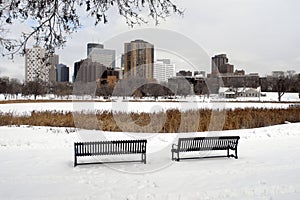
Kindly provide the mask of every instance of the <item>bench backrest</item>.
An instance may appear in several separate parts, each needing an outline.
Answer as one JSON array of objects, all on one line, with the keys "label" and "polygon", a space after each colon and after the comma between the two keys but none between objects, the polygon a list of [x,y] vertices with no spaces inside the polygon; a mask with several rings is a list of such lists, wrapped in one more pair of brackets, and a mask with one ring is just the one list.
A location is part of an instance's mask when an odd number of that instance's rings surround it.
[{"label": "bench backrest", "polygon": [[103,155],[107,155],[128,154],[135,154],[146,153],[146,146],[147,140],[122,140],[118,141],[110,141],[88,142],[80,142],[74,143],[74,147],[75,155],[78,156],[88,156]]},{"label": "bench backrest", "polygon": [[237,148],[238,140],[241,138],[238,136],[223,136],[219,137],[204,137],[184,138],[179,138],[178,141],[178,147],[179,151],[183,152],[192,151],[199,151],[218,150],[235,149]]}]

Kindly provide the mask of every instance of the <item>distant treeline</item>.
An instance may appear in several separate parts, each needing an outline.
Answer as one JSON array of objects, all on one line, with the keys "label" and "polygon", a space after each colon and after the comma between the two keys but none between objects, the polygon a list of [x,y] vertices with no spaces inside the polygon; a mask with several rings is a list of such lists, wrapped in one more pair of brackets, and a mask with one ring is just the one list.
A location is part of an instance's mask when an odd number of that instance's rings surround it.
[{"label": "distant treeline", "polygon": [[34,100],[38,96],[42,96],[48,94],[54,94],[60,97],[64,96],[71,95],[73,91],[73,87],[71,83],[67,82],[62,82],[48,83],[44,82],[39,79],[35,81],[31,81],[22,83],[17,79],[11,79],[8,77],[0,77],[0,94],[4,95],[5,99],[17,99],[19,94],[22,94],[22,96],[34,96]]},{"label": "distant treeline", "polygon": [[142,79],[140,80],[137,78],[131,81],[129,80],[121,80],[116,84],[102,84],[95,82],[90,82],[86,83],[82,82],[77,82],[73,83],[67,82],[54,82],[50,83],[44,82],[40,79],[22,83],[17,79],[11,79],[8,77],[0,77],[0,94],[4,94],[5,99],[16,99],[20,93],[24,96],[34,96],[34,100],[38,96],[43,96],[47,94],[53,94],[58,97],[68,96],[73,94],[78,95],[105,96],[103,97],[116,96],[130,96],[143,97],[148,96],[156,98],[159,96],[171,96],[176,95],[180,96],[195,95],[208,95],[211,93],[218,93],[219,87],[224,86],[233,88],[246,87],[252,87],[256,88],[260,86],[263,92],[278,92],[278,100],[281,101],[281,97],[287,92],[296,92],[300,94],[300,74],[289,74],[285,76],[260,78],[257,76],[250,77],[246,76],[228,76],[211,79],[200,78],[199,79],[189,77],[174,78],[167,83],[158,83],[154,80],[148,80],[148,82]]}]

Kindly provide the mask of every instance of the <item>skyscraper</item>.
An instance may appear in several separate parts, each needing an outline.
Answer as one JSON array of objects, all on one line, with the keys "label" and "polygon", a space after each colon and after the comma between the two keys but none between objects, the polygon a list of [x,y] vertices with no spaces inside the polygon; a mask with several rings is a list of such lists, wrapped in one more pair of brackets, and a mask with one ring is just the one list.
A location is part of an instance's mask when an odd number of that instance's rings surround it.
[{"label": "skyscraper", "polygon": [[160,82],[167,82],[169,78],[174,77],[175,75],[175,64],[171,64],[170,59],[156,59],[158,60],[154,63],[153,78]]},{"label": "skyscraper", "polygon": [[88,43],[87,46],[87,57],[93,61],[91,62],[97,62],[105,66],[106,67],[115,68],[115,50],[105,49],[104,50],[104,45],[95,43]]},{"label": "skyscraper", "polygon": [[59,62],[59,56],[55,54],[51,55],[46,59],[46,65],[51,65],[56,66]]},{"label": "skyscraper", "polygon": [[212,58],[212,68],[211,73],[214,74],[218,74],[220,66],[224,65],[224,64],[228,63],[228,59],[226,55],[227,54],[219,54],[221,55],[216,55],[213,57]]},{"label": "skyscraper", "polygon": [[58,55],[53,54],[53,55],[48,57],[47,58],[45,49],[40,47],[41,46],[35,46],[32,48],[26,49],[25,58],[25,78],[26,82],[31,81],[35,81],[33,80],[39,79],[45,82],[53,81],[54,80],[55,82],[55,77],[52,72],[50,74],[51,69],[53,72],[53,67],[57,64],[59,59]]},{"label": "skyscraper", "polygon": [[59,82],[68,82],[69,80],[69,69],[66,65],[62,64],[57,64],[56,67],[56,81]]},{"label": "skyscraper", "polygon": [[125,79],[131,76],[134,77],[140,77],[148,79],[153,79],[153,74],[154,52],[154,45],[142,40],[134,40],[136,41],[132,41],[129,43],[125,43],[124,46],[124,77]]},{"label": "skyscraper", "polygon": [[50,56],[46,59],[46,67],[49,71],[49,82],[53,83],[57,81],[56,78],[57,77],[56,72],[57,72],[56,69],[56,65],[58,65],[59,61],[59,56],[55,54],[54,54]]},{"label": "skyscraper", "polygon": [[87,59],[82,60],[74,63],[74,78],[73,82],[96,82],[98,78],[100,78],[103,74],[106,69],[107,68],[103,65],[97,62],[93,62],[91,59],[87,58]]},{"label": "skyscraper", "polygon": [[33,48],[27,49],[26,48],[25,59],[25,78],[26,82],[35,80],[38,78],[43,79],[41,80],[46,79],[45,72],[46,65],[45,64],[44,60],[45,54],[45,50],[42,48],[38,46],[34,46]]},{"label": "skyscraper", "polygon": [[104,45],[103,44],[95,43],[88,43],[87,46],[87,58],[93,50],[93,49],[97,48],[102,49],[104,48]]},{"label": "skyscraper", "polygon": [[221,55],[216,55],[213,57],[212,58],[212,62],[211,77],[216,77],[220,75],[221,73],[222,75],[229,74],[233,74],[234,70],[234,66],[228,63],[229,60],[228,59],[226,54],[219,54]]}]

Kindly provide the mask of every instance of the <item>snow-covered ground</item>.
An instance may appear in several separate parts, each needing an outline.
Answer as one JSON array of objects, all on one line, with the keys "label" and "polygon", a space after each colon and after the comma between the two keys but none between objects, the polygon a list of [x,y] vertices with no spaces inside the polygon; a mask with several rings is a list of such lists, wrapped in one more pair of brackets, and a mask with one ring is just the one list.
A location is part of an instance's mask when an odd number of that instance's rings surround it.
[{"label": "snow-covered ground", "polygon": [[[201,199],[300,199],[300,123],[294,123],[261,128],[208,133],[174,134],[152,134],[113,133],[94,131],[88,131],[65,128],[35,127],[0,127],[0,199],[19,199],[23,200],[42,199],[68,199],[72,200],[93,199],[109,200],[114,199],[168,199],[172,200]],[[147,164],[135,163],[96,165],[86,165],[73,168],[73,142],[104,137],[111,139],[147,138]],[[241,135],[238,150],[239,159],[217,158],[190,160],[185,160],[178,162],[171,161],[171,144],[176,142],[176,137],[185,137],[191,135]],[[226,154],[226,152],[214,152],[208,154]],[[104,159],[116,159],[108,157]]]},{"label": "snow-covered ground", "polygon": [[[228,101],[255,101],[268,102],[272,101],[273,102],[278,102],[278,93],[276,92],[265,92],[267,93],[262,93],[266,95],[267,96],[261,96],[260,98],[256,97],[238,97],[235,99],[223,99],[221,100]],[[300,102],[299,94],[297,93],[287,93],[283,95],[281,101],[286,102]],[[218,99],[217,96],[216,99]]]},{"label": "snow-covered ground", "polygon": [[230,100],[228,99],[220,99],[213,96],[209,99],[201,97],[190,97],[178,99],[174,99],[173,101],[162,99],[157,100],[159,101],[149,101],[149,99],[144,99],[138,102],[123,101],[123,98],[112,98],[112,102],[66,102],[32,103],[0,104],[0,112],[5,113],[13,113],[17,115],[29,114],[33,111],[61,111],[65,112],[70,111],[88,111],[92,112],[97,111],[112,111],[135,112],[148,112],[146,113],[164,111],[171,109],[178,109],[182,111],[194,109],[200,109],[204,108],[213,109],[226,109],[247,108],[251,107],[258,108],[286,108],[290,105],[288,102],[300,102],[298,94],[294,93],[285,94],[282,99],[285,103],[277,102],[277,93],[267,93],[267,97],[255,98],[242,98]]},{"label": "snow-covered ground", "polygon": [[214,109],[226,109],[247,108],[251,107],[258,108],[287,108],[290,104],[286,103],[248,102],[125,102],[119,101],[121,102],[66,102],[44,103],[26,103],[4,104],[0,104],[0,112],[7,113],[13,113],[17,115],[24,114],[30,114],[31,111],[61,111],[65,112],[70,111],[92,111],[90,112],[99,111],[112,111],[135,112],[145,112],[149,113],[152,112],[165,111],[171,109],[178,109],[182,111],[189,110],[205,108]]}]

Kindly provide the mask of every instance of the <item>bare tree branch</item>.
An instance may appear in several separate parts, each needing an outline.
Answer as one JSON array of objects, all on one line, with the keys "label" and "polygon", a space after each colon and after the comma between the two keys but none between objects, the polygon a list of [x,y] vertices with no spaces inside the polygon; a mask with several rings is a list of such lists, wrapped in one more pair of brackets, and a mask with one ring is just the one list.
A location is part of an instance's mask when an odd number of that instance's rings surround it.
[{"label": "bare tree branch", "polygon": [[[8,55],[13,56],[18,53],[24,54],[28,41],[34,39],[36,44],[45,47],[50,54],[54,52],[56,48],[63,47],[67,40],[67,36],[77,31],[81,27],[80,12],[84,7],[87,14],[94,19],[95,26],[101,22],[107,23],[109,19],[108,20],[107,11],[116,6],[118,14],[125,18],[127,25],[131,27],[141,24],[147,23],[147,18],[152,18],[157,25],[160,19],[164,19],[172,13],[179,15],[183,15],[183,11],[179,9],[171,0],[38,0],[16,0],[6,1],[0,0],[0,28],[1,32],[0,37],[0,47],[2,55],[6,56]],[[31,32],[24,32],[20,34],[19,38],[15,39],[9,38],[3,33],[11,28],[15,22],[20,22],[31,25]]]}]

